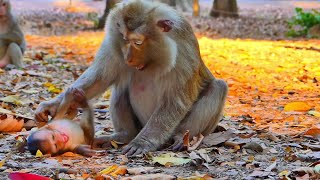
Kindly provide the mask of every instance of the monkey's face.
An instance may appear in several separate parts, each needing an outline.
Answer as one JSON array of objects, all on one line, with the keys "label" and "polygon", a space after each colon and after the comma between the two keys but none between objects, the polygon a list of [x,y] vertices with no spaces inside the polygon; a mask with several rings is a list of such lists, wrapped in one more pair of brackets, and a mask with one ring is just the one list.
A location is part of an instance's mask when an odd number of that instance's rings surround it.
[{"label": "monkey's face", "polygon": [[9,4],[8,0],[0,0],[0,16],[6,16],[7,15],[8,7],[9,9]]},{"label": "monkey's face", "polygon": [[125,62],[128,66],[136,68],[138,70],[142,70],[146,67],[147,63],[145,56],[146,50],[146,39],[144,35],[137,33],[133,33],[129,32],[128,34],[123,36],[123,38],[125,42],[123,48],[122,46],[122,51],[123,53]]},{"label": "monkey's face", "polygon": [[34,147],[30,147],[33,149],[37,148],[38,149],[43,153],[48,154],[56,154],[60,152],[65,149],[66,144],[69,140],[69,136],[57,130],[51,128],[47,126],[45,126],[32,134],[28,139],[28,146],[36,146]]}]

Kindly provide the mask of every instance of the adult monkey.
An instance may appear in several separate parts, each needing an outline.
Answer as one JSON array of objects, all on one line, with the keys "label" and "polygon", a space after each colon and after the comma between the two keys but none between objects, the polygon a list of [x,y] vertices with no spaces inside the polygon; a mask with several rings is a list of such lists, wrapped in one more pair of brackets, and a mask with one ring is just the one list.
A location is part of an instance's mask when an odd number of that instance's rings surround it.
[{"label": "adult monkey", "polygon": [[[178,151],[183,145],[182,138],[185,131],[190,130],[191,137],[200,134],[207,135],[213,131],[221,118],[227,92],[227,86],[224,81],[216,79],[205,66],[200,56],[198,43],[191,27],[186,20],[173,9],[166,5],[158,3],[152,3],[140,0],[132,0],[127,3],[122,3],[112,10],[107,20],[106,35],[94,62],[90,68],[71,86],[75,88],[83,89],[87,97],[91,98],[102,93],[109,87],[113,86],[110,109],[111,115],[115,131],[113,135],[101,137],[97,143],[103,143],[112,140],[129,143],[122,151],[130,156],[156,150],[167,141],[172,138],[175,142],[172,148]],[[60,95],[51,101],[41,103],[36,112],[36,119],[40,121],[48,121],[48,114],[54,116],[64,94]]]},{"label": "adult monkey", "polygon": [[9,64],[13,64],[17,66],[18,67],[23,67],[23,61],[22,63],[23,56],[26,46],[24,36],[19,26],[16,21],[11,12],[11,5],[9,0],[0,0],[0,68],[4,67]]}]

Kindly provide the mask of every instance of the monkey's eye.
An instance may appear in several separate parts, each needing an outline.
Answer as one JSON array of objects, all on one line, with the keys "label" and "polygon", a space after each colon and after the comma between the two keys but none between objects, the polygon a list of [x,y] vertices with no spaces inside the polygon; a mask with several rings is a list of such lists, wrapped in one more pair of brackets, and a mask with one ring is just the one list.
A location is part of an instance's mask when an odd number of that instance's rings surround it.
[{"label": "monkey's eye", "polygon": [[53,136],[52,134],[52,139],[55,140],[54,134]]},{"label": "monkey's eye", "polygon": [[6,3],[3,3],[2,6],[6,6]]},{"label": "monkey's eye", "polygon": [[117,26],[120,27],[120,24],[118,23],[117,22]]},{"label": "monkey's eye", "polygon": [[143,43],[143,41],[135,41],[135,43],[134,41],[135,45],[142,45]]},{"label": "monkey's eye", "polygon": [[56,149],[58,149],[57,144],[55,144]]}]

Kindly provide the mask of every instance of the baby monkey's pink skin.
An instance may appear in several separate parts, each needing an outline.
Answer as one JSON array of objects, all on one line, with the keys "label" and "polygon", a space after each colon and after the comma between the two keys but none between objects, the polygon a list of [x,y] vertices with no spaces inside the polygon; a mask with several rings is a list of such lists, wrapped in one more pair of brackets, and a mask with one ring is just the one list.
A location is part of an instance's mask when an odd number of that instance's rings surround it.
[{"label": "baby monkey's pink skin", "polygon": [[[32,154],[35,154],[38,149],[45,154],[57,155],[62,154],[66,152],[72,152],[86,156],[90,157],[94,155],[95,151],[91,149],[91,145],[93,141],[94,137],[94,123],[93,125],[94,118],[92,110],[86,99],[82,90],[77,89],[73,88],[69,88],[66,93],[64,97],[64,103],[61,104],[54,119],[47,124],[31,134],[28,138],[28,147]],[[73,121],[69,119],[63,118],[67,116],[65,111],[71,106],[70,102],[76,103],[80,107],[84,109],[83,115],[79,122]]]}]

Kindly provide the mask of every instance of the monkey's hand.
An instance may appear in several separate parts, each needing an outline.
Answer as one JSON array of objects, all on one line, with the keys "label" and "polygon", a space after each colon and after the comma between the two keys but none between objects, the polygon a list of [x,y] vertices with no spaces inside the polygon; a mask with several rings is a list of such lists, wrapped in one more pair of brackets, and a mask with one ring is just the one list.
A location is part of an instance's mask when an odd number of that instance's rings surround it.
[{"label": "monkey's hand", "polygon": [[128,145],[124,147],[122,152],[127,155],[130,156],[135,156],[141,154],[147,153],[148,152],[157,150],[156,146],[152,144],[152,143],[145,139],[141,139],[135,139],[131,141]]},{"label": "monkey's hand", "polygon": [[92,146],[86,145],[80,145],[76,147],[74,152],[81,155],[88,157],[92,157],[92,156],[96,155],[96,151],[90,148]]},{"label": "monkey's hand", "polygon": [[49,118],[48,119],[49,114],[52,118],[53,117],[56,115],[57,111],[58,108],[61,102],[61,100],[59,99],[53,99],[53,100],[40,103],[40,104],[37,108],[35,112],[35,117],[36,121],[41,122],[47,122]]}]

